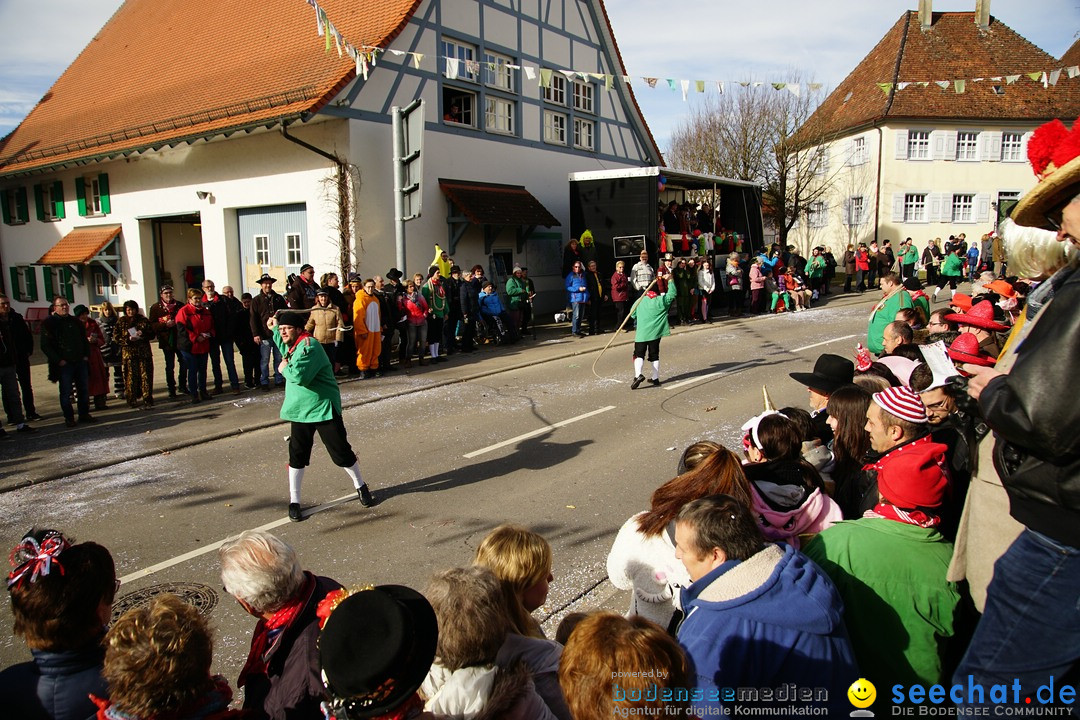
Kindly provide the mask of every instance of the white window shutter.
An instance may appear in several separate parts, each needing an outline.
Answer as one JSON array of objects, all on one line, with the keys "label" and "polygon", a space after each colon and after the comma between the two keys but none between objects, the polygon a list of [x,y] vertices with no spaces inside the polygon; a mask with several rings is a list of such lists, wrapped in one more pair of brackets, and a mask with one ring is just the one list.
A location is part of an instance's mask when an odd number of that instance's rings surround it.
[{"label": "white window shutter", "polygon": [[1022,134],[1021,147],[1021,158],[1026,161],[1028,157],[1027,150],[1028,142],[1031,137],[1033,133],[1031,132],[1026,132]]},{"label": "white window shutter", "polygon": [[855,159],[853,155],[855,145],[854,140],[849,138],[846,142],[846,147],[845,151],[846,163],[849,167],[855,164]]},{"label": "white window shutter", "polygon": [[818,227],[827,227],[828,223],[829,208],[828,204],[823,202],[821,207],[821,211],[818,223]]},{"label": "white window shutter", "polygon": [[904,220],[904,193],[893,193],[892,216],[892,222],[897,223],[902,223]]},{"label": "white window shutter", "polygon": [[1001,152],[1002,132],[985,132],[980,134],[981,146],[980,159],[984,161],[999,161],[1001,157]]},{"label": "white window shutter", "polygon": [[[931,156],[933,160],[944,160],[953,158],[947,158],[945,153],[946,137],[951,131],[939,130],[933,130],[930,139],[932,152]],[[955,133],[953,135],[955,139]]]},{"label": "white window shutter", "polygon": [[848,198],[843,201],[843,216],[842,221],[845,226],[851,226],[852,198]]},{"label": "white window shutter", "polygon": [[940,221],[946,223],[951,223],[953,215],[953,195],[948,193],[941,193],[941,214]]},{"label": "white window shutter", "polygon": [[929,193],[927,197],[927,218],[928,222],[940,222],[942,215],[942,193]]},{"label": "white window shutter", "polygon": [[983,223],[988,222],[990,217],[990,195],[987,193],[980,193],[975,196],[975,204],[976,222]]},{"label": "white window shutter", "polygon": [[946,139],[944,151],[945,155],[944,160],[955,160],[957,156],[957,147],[958,137],[956,131],[948,131],[946,135]]},{"label": "white window shutter", "polygon": [[905,129],[896,131],[896,159],[901,160],[906,160],[908,156],[908,130]]}]

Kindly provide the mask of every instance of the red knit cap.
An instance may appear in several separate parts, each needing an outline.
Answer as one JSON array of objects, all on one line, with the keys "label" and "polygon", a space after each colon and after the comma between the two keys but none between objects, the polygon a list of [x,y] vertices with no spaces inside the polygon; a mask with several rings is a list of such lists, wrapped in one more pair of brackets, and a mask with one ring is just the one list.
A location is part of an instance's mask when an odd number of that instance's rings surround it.
[{"label": "red knit cap", "polygon": [[948,485],[948,479],[934,457],[921,453],[911,452],[905,453],[902,447],[888,462],[882,463],[878,470],[878,491],[886,501],[902,509],[935,508],[942,504]]},{"label": "red knit cap", "polygon": [[918,394],[906,387],[890,387],[872,396],[874,402],[886,411],[899,418],[915,424],[928,422],[925,408]]}]

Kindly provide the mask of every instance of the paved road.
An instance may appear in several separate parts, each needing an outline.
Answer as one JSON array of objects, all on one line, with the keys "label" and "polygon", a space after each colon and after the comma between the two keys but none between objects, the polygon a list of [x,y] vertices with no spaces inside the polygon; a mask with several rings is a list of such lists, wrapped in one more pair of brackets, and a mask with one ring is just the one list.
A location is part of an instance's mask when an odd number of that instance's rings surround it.
[{"label": "paved road", "polygon": [[[101,541],[114,553],[122,580],[121,605],[166,583],[192,583],[191,594],[209,607],[217,630],[216,669],[233,680],[245,656],[253,621],[221,591],[214,546],[228,535],[252,527],[271,528],[296,547],[307,567],[348,584],[398,582],[422,588],[433,571],[469,562],[482,535],[502,521],[521,523],[541,532],[555,548],[555,580],[545,609],[556,621],[565,608],[580,605],[622,609],[626,598],[604,583],[606,553],[621,522],[646,506],[652,489],[672,476],[683,447],[704,437],[737,447],[741,422],[760,411],[764,382],[778,404],[804,406],[807,392],[786,373],[808,369],[821,351],[849,354],[863,331],[869,302],[851,298],[808,312],[727,322],[679,330],[662,344],[664,386],[630,391],[630,335],[622,335],[590,371],[598,350],[610,336],[575,342],[553,334],[532,349],[500,354],[491,364],[443,365],[431,372],[345,386],[346,423],[366,477],[380,501],[372,510],[359,506],[344,473],[317,447],[303,487],[308,520],[294,525],[286,520],[286,425],[272,424],[280,394],[258,395],[197,408],[183,407],[115,420],[64,448],[48,438],[36,438],[24,462],[8,463],[7,485],[17,485],[31,476],[52,481],[0,494],[0,537],[15,539],[31,525],[59,527],[78,539]],[[0,639],[0,665],[28,657],[20,640]],[[170,413],[186,420],[168,432],[159,423]],[[87,472],[66,472],[94,461],[111,463]],[[205,442],[241,424],[252,429]],[[0,622],[9,627],[10,613],[5,603]],[[160,447],[195,443],[161,453]]]}]

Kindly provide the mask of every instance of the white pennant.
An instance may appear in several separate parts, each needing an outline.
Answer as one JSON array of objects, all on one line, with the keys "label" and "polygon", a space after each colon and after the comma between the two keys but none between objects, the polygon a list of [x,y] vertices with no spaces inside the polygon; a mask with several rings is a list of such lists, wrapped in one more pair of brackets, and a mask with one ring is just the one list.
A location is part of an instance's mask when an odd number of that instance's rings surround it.
[{"label": "white pennant", "polygon": [[1075,65],[1067,68],[1066,69],[1067,76],[1071,79],[1077,77],[1080,73],[1080,66]]},{"label": "white pennant", "polygon": [[716,85],[718,94],[723,94],[724,92],[724,83],[722,82],[716,82]]},{"label": "white pennant", "polygon": [[1056,69],[1049,73],[1049,85],[1056,85],[1060,77],[1062,71],[1060,69]]},{"label": "white pennant", "polygon": [[949,81],[944,80],[940,80],[938,81],[934,81],[936,85],[943,89],[948,89],[949,85],[950,85]]},{"label": "white pennant", "polygon": [[447,57],[445,59],[446,63],[445,76],[449,79],[457,79],[459,71],[459,59]]},{"label": "white pennant", "polygon": [[686,103],[688,90],[689,90],[690,82],[689,80],[684,79],[680,81],[682,95],[682,99]]},{"label": "white pennant", "polygon": [[523,70],[527,79],[531,81],[536,78],[536,68],[532,66],[523,66]]},{"label": "white pennant", "polygon": [[800,95],[800,86],[797,84],[788,84],[786,87],[794,96],[799,97]]}]

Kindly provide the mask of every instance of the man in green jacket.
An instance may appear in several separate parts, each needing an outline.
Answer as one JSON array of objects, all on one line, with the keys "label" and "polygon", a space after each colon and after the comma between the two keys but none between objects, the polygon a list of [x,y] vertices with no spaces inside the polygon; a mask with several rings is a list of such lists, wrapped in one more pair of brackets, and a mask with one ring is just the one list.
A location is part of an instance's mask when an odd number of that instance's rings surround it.
[{"label": "man in green jacket", "polygon": [[514,332],[521,332],[523,312],[529,303],[529,289],[523,274],[523,270],[520,266],[514,265],[511,277],[506,280],[505,289],[508,300],[508,310]]},{"label": "man in green jacket", "polygon": [[657,272],[657,278],[668,279],[666,292],[661,295],[650,289],[644,294],[631,314],[636,323],[636,331],[633,355],[635,376],[630,388],[636,390],[645,379],[642,373],[646,354],[652,366],[652,377],[649,381],[651,385],[658,386],[662,383],[659,378],[659,346],[661,338],[671,334],[668,319],[668,312],[676,296],[676,283],[671,281],[669,269],[662,265]]},{"label": "man in green jacket", "polygon": [[322,347],[305,329],[308,314],[295,311],[282,311],[268,320],[267,325],[272,331],[273,342],[281,352],[283,358],[278,368],[286,383],[285,396],[279,417],[291,422],[288,469],[290,496],[288,512],[291,521],[298,522],[304,519],[300,506],[300,492],[304,470],[309,463],[314,437],[317,431],[333,462],[344,469],[352,481],[363,507],[370,507],[374,502],[371,493],[361,477],[358,460],[349,443],[342,417],[341,395],[330,361]]},{"label": "man in green jacket", "polygon": [[909,308],[913,306],[910,294],[903,288],[896,273],[888,272],[880,277],[880,285],[883,297],[875,306],[871,314],[868,327],[867,349],[875,355],[884,355],[883,337],[885,327],[895,320],[896,314],[901,308]]}]

